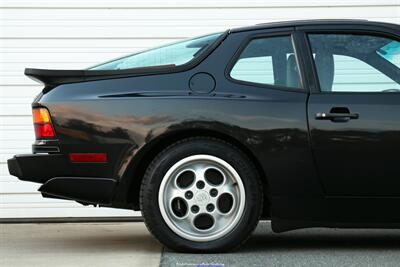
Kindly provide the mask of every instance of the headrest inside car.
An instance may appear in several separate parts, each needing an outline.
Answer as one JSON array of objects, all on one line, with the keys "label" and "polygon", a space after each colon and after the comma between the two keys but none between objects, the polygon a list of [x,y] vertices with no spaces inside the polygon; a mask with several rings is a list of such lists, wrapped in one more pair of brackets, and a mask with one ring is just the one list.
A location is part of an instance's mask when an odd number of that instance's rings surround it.
[{"label": "headrest inside car", "polygon": [[290,87],[300,87],[299,74],[297,67],[296,59],[294,54],[292,54],[288,56],[286,68],[287,68],[286,74],[287,72],[287,86]]},{"label": "headrest inside car", "polygon": [[315,54],[315,63],[317,70],[317,72],[319,79],[321,90],[322,91],[332,91],[332,87],[334,78],[334,58],[332,53],[324,52],[321,51]]}]

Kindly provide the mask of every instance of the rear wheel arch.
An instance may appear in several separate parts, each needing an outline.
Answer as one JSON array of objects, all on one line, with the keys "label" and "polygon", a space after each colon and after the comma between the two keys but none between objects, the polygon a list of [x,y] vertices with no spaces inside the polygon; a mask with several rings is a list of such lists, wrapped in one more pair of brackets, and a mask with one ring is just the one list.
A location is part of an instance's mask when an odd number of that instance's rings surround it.
[{"label": "rear wheel arch", "polygon": [[269,195],[267,177],[261,164],[257,158],[249,148],[239,140],[227,134],[211,130],[195,129],[191,129],[189,130],[182,130],[178,132],[169,133],[156,138],[144,146],[139,153],[137,160],[133,161],[129,166],[123,177],[123,179],[127,181],[126,199],[137,211],[139,208],[139,202],[140,188],[145,171],[154,158],[162,151],[173,144],[180,141],[191,138],[207,138],[216,139],[234,146],[235,147],[243,152],[254,164],[259,174],[259,176],[263,185],[264,203],[263,218],[269,217],[269,204],[268,197]]}]

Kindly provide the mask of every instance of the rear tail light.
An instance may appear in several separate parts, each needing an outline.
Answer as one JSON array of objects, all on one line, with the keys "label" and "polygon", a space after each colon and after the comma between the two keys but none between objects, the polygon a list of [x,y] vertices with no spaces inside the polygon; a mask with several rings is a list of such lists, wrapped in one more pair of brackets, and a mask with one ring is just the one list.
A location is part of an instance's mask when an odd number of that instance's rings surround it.
[{"label": "rear tail light", "polygon": [[35,133],[37,139],[50,139],[55,138],[55,133],[52,124],[49,112],[46,108],[35,108],[32,110],[33,114],[33,118]]}]

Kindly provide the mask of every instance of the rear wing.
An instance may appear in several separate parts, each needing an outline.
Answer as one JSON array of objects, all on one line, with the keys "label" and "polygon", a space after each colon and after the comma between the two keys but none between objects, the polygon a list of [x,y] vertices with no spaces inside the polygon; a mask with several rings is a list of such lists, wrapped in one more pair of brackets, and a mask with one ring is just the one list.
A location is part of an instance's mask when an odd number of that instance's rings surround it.
[{"label": "rear wing", "polygon": [[87,71],[83,70],[55,70],[39,69],[25,68],[24,74],[30,78],[47,86],[53,86],[65,83],[68,83],[84,81],[89,78],[94,78],[93,74],[88,75]]},{"label": "rear wing", "polygon": [[43,69],[25,68],[24,74],[32,79],[45,85],[49,87],[56,86],[62,84],[79,82],[90,81],[113,78],[120,78],[141,75],[160,73],[167,72],[173,72],[175,69],[175,65],[163,65],[161,66],[155,66],[142,68],[121,70],[53,70]]}]

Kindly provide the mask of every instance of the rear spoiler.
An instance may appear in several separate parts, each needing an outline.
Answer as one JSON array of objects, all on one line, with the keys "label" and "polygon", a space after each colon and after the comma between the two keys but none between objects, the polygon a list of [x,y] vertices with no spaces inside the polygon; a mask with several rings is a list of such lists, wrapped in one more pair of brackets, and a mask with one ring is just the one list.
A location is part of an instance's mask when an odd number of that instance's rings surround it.
[{"label": "rear spoiler", "polygon": [[172,64],[170,65],[165,65],[146,67],[132,69],[118,70],[53,70],[43,69],[25,68],[24,74],[30,78],[47,86],[56,86],[62,84],[79,82],[90,81],[113,78],[119,78],[157,73],[170,72],[177,71],[178,67],[174,67],[176,66]]},{"label": "rear spoiler", "polygon": [[94,77],[93,73],[88,75],[88,71],[82,70],[56,70],[38,69],[26,68],[24,72],[25,75],[38,82],[42,83],[47,86],[53,86],[65,83],[69,83],[83,81],[90,77]]}]

